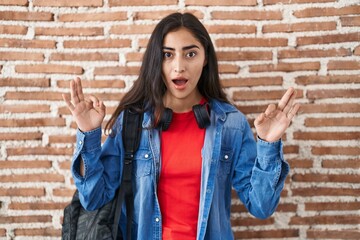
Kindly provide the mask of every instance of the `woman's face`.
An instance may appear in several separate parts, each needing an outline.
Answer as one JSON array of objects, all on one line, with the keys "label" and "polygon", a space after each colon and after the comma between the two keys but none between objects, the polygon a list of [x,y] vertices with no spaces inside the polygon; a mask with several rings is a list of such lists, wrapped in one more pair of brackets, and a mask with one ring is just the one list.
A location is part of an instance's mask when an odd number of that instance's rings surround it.
[{"label": "woman's face", "polygon": [[202,97],[197,88],[197,84],[202,73],[203,68],[206,64],[205,51],[201,43],[192,35],[190,31],[185,28],[181,28],[177,30],[170,32],[165,36],[163,46],[163,55],[162,72],[164,81],[167,88],[164,98],[165,106],[169,107],[182,105],[184,108],[198,104]]}]

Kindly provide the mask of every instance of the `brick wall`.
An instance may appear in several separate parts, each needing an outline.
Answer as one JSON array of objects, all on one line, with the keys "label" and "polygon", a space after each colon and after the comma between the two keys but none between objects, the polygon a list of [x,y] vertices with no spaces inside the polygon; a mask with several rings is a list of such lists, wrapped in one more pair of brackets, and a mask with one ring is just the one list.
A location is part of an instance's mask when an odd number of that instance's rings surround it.
[{"label": "brick wall", "polygon": [[76,126],[61,97],[61,93],[68,92],[69,81],[76,75],[84,78],[85,93],[93,93],[103,99],[108,107],[108,117],[117,105],[118,101],[131,85],[138,72],[141,58],[151,31],[160,18],[173,11],[184,10],[192,12],[205,24],[211,35],[218,53],[222,83],[230,97],[242,112],[247,114],[250,123],[265,108],[266,104],[276,101],[289,86],[294,86],[298,91],[298,102],[302,103],[301,110],[284,137],[285,153],[292,169],[287,181],[277,212],[267,220],[256,220],[247,213],[234,194],[232,217],[235,235],[239,239],[259,238],[320,239],[360,239],[360,157],[360,0],[354,0],[178,0],[134,0],[130,1],[110,0],[0,0],[0,239],[60,239],[63,207],[70,201],[74,188],[69,169],[75,140]]}]

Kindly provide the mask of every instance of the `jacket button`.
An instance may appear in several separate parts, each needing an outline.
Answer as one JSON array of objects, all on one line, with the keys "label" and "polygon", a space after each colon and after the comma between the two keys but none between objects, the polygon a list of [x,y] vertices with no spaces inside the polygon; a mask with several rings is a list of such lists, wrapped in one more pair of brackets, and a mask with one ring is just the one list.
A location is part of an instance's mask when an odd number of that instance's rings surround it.
[{"label": "jacket button", "polygon": [[224,158],[226,160],[230,157],[227,155],[225,155]]},{"label": "jacket button", "polygon": [[159,218],[155,218],[155,221],[158,222],[161,220]]},{"label": "jacket button", "polygon": [[147,159],[149,156],[150,155],[146,154],[143,156]]}]

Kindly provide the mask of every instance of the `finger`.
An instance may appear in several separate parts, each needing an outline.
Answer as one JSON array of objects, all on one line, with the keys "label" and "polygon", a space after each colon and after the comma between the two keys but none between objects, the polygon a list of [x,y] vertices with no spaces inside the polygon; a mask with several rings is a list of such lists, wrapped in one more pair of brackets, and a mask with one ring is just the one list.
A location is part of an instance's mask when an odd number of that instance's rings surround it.
[{"label": "finger", "polygon": [[100,104],[99,108],[99,112],[105,115],[106,111],[106,107],[103,102],[104,101],[99,101],[99,106]]},{"label": "finger", "polygon": [[76,77],[75,81],[77,86],[76,90],[77,90],[78,97],[80,101],[84,100],[84,95],[82,90],[82,86],[81,79],[78,77]]},{"label": "finger", "polygon": [[300,104],[295,104],[287,114],[287,118],[290,120],[294,119],[293,118],[296,114],[300,108]]},{"label": "finger", "polygon": [[295,91],[292,87],[288,89],[285,94],[284,94],[279,102],[278,107],[278,109],[282,111],[285,107],[288,104],[289,100],[294,92]]},{"label": "finger", "polygon": [[260,125],[264,122],[265,118],[265,114],[263,113],[262,113],[255,119],[254,124],[255,126],[259,126]]},{"label": "finger", "polygon": [[77,85],[74,80],[71,80],[70,85],[70,91],[71,97],[71,101],[75,104],[79,103],[79,100],[77,92],[77,88],[76,84]]},{"label": "finger", "polygon": [[287,114],[293,106],[294,100],[295,102],[296,94],[296,89],[291,96],[290,99],[283,110],[284,113]]},{"label": "finger", "polygon": [[100,106],[99,100],[96,96],[92,95],[90,95],[89,98],[90,102],[91,101],[94,108],[99,108]]},{"label": "finger", "polygon": [[275,104],[269,104],[267,108],[264,113],[265,113],[265,117],[267,117],[271,116],[271,115],[276,109],[276,108]]},{"label": "finger", "polygon": [[62,94],[63,99],[67,105],[70,111],[72,112],[75,108],[72,103],[71,103],[69,98],[68,95],[69,94]]}]

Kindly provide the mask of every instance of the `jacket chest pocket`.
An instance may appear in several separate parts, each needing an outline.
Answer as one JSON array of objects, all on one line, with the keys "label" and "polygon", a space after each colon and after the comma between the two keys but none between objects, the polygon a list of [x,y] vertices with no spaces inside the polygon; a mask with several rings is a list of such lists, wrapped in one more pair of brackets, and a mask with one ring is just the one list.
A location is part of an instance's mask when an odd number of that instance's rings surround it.
[{"label": "jacket chest pocket", "polygon": [[233,157],[233,153],[232,149],[222,148],[221,150],[219,162],[219,176],[221,177],[225,177],[229,175],[231,168],[232,159]]},{"label": "jacket chest pocket", "polygon": [[133,166],[133,174],[137,177],[141,177],[145,176],[150,175],[151,171],[152,159],[152,155],[150,150],[146,149],[139,149],[136,153],[134,157]]}]

